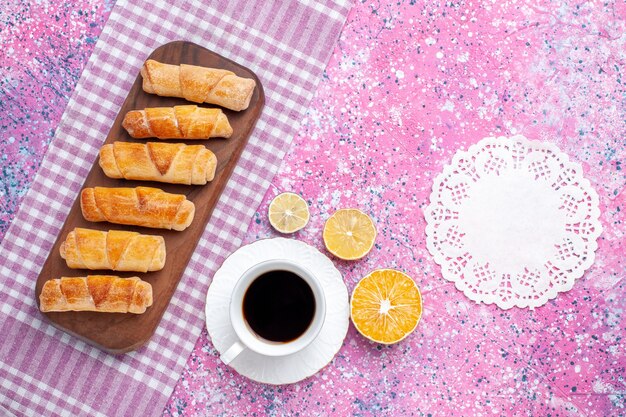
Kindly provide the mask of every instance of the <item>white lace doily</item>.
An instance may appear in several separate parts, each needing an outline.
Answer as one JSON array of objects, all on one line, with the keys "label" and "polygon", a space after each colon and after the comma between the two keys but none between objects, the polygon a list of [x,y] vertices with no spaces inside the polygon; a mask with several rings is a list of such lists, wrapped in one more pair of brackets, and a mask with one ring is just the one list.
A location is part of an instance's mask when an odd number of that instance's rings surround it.
[{"label": "white lace doily", "polygon": [[581,165],[573,162],[554,145],[538,141],[531,141],[522,136],[485,138],[465,151],[458,151],[452,161],[434,181],[429,205],[425,211],[427,242],[427,248],[441,267],[444,278],[450,281],[470,299],[488,304],[495,303],[501,308],[506,309],[516,306],[534,308],[542,305],[562,292],[570,290],[575,282],[593,262],[601,229],[599,219],[598,196],[587,179],[583,178]]}]

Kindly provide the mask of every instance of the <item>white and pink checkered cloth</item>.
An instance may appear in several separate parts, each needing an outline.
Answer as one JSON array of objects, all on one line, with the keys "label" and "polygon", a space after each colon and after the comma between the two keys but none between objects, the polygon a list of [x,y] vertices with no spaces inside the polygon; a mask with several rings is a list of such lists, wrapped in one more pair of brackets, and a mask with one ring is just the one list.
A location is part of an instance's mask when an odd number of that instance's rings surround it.
[{"label": "white and pink checkered cloth", "polygon": [[[205,295],[213,274],[227,255],[237,248],[302,119],[338,37],[350,7],[350,0],[218,1],[180,1],[130,0],[117,3],[75,90],[40,169],[0,247],[0,414],[9,412],[19,415],[123,416],[160,414],[203,327]],[[253,70],[260,78],[266,93],[266,107],[201,239],[158,329],[150,341],[138,351],[118,356],[107,354],[49,325],[38,311],[34,296],[35,282],[48,253],[145,58],[157,47],[173,40],[187,40],[208,48]]]}]

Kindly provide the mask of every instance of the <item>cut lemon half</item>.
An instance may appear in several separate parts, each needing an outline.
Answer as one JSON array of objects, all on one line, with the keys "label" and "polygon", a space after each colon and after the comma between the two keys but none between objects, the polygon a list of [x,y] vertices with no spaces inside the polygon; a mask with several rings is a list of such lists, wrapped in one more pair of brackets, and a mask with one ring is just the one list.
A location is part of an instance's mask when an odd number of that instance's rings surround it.
[{"label": "cut lemon half", "polygon": [[391,269],[379,269],[362,278],[353,291],[350,304],[352,321],[359,332],[367,338],[377,343],[390,344],[396,343],[404,339],[416,328],[422,313],[422,303],[420,291],[412,278],[402,272]]},{"label": "cut lemon half", "polygon": [[376,239],[377,231],[371,218],[366,214],[357,209],[341,209],[337,211],[326,221],[323,232],[323,238],[325,245],[329,252],[341,259],[348,260],[355,260],[364,257],[372,248]]},{"label": "cut lemon half", "polygon": [[296,194],[287,192],[278,195],[272,200],[269,206],[268,213],[270,224],[278,231],[282,233],[293,233],[305,227],[309,220],[310,216],[307,203],[303,198]]}]

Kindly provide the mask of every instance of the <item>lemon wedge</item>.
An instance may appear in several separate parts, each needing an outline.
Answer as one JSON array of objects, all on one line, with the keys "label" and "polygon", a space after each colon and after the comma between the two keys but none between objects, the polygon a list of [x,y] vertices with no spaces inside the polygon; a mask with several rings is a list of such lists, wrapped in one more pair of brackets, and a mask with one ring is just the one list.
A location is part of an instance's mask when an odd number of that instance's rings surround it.
[{"label": "lemon wedge", "polygon": [[393,269],[380,269],[372,272],[363,278],[357,285],[353,291],[350,304],[351,318],[356,328],[363,336],[377,343],[390,344],[397,343],[413,332],[419,322],[422,312],[422,301],[420,292],[414,280],[404,273]]},{"label": "lemon wedge", "polygon": [[326,221],[323,232],[323,238],[325,245],[329,252],[341,259],[348,260],[354,260],[362,258],[369,253],[373,246],[376,238],[377,232],[372,220],[368,215],[357,209],[341,209],[337,211]]},{"label": "lemon wedge", "polygon": [[293,233],[305,227],[309,220],[310,216],[307,203],[304,199],[295,193],[287,192],[278,195],[272,200],[269,206],[268,213],[269,221],[273,228],[282,233]]}]

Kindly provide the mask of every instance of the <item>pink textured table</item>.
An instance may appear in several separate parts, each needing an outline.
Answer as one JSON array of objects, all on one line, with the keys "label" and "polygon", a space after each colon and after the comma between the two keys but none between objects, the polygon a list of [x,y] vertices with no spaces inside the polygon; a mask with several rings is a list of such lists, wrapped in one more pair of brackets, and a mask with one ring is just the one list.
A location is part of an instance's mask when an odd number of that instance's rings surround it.
[{"label": "pink textured table", "polygon": [[[164,413],[170,415],[333,415],[497,416],[502,415],[557,416],[626,416],[625,287],[626,176],[621,164],[626,158],[625,5],[554,1],[528,6],[511,2],[461,2],[438,6],[416,2],[376,1],[355,4],[315,97],[288,154],[249,227],[246,242],[277,235],[269,226],[265,212],[272,197],[282,191],[296,191],[309,202],[312,217],[308,227],[294,236],[323,250],[321,232],[325,219],[338,207],[358,207],[372,215],[380,232],[375,247],[368,257],[358,262],[336,262],[350,291],[360,278],[375,268],[394,267],[412,275],[422,290],[425,311],[417,331],[402,343],[389,347],[368,342],[351,327],[340,353],[328,367],[302,383],[280,387],[264,386],[249,381],[220,363],[205,331],[198,340]],[[553,142],[580,164],[599,195],[603,228],[595,264],[571,290],[535,311],[507,310],[472,303],[443,278],[425,246],[423,207],[427,204],[432,180],[458,148],[466,148],[485,136],[520,134]],[[0,239],[5,233],[37,169],[85,63],[112,7],[111,1],[80,0],[63,6],[49,1],[36,7],[25,1],[0,7],[0,62],[1,186]]]}]

